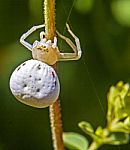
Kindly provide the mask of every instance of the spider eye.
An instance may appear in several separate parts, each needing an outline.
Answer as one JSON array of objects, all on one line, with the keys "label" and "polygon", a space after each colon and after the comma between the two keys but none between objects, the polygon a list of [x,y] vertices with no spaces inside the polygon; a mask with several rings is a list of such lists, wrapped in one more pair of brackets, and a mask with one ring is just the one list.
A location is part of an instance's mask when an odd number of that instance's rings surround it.
[{"label": "spider eye", "polygon": [[40,50],[43,50],[44,52],[48,52],[48,50],[47,46],[43,45],[41,46],[37,46],[36,48]]},{"label": "spider eye", "polygon": [[46,46],[44,45],[41,47],[46,48]]},{"label": "spider eye", "polygon": [[48,48],[44,45],[42,46],[41,46],[44,51],[48,51]]},{"label": "spider eye", "polygon": [[44,45],[40,46],[35,47],[40,50],[46,50],[48,48]]},{"label": "spider eye", "polygon": [[36,46],[37,49],[42,50],[42,47],[40,46]]}]

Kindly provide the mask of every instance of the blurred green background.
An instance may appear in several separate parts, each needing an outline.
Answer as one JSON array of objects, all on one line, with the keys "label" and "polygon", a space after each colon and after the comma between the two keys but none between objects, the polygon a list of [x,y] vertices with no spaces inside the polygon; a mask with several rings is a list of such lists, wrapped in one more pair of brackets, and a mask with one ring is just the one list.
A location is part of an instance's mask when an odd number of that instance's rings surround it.
[{"label": "blurred green background", "polygon": [[[62,62],[58,63],[58,69],[61,86],[61,92],[60,96],[62,108],[62,115],[64,131],[72,131],[84,134],[77,126],[78,122],[85,120],[91,122],[95,128],[99,125],[104,126],[106,122],[105,118],[107,106],[107,93],[110,85],[115,84],[120,80],[127,82],[130,82],[130,0],[71,0],[56,0],[56,24],[57,30],[69,36],[65,31],[65,23],[68,22],[74,32],[80,39],[83,52],[82,58],[78,61]],[[42,6],[42,0],[0,0],[0,150],[52,150],[52,144],[50,128],[48,108],[44,109],[38,109],[30,107],[20,103],[14,98],[9,89],[9,80],[11,73],[17,65],[26,60],[31,58],[31,53],[19,43],[19,39],[23,32],[24,32],[34,25],[43,23]],[[126,150],[130,149],[130,144],[119,146],[110,146],[106,145],[100,148],[102,150]],[[70,50],[63,41],[59,40],[59,46],[61,50],[66,51]],[[38,33],[31,36],[28,40],[32,42],[39,37]]]}]

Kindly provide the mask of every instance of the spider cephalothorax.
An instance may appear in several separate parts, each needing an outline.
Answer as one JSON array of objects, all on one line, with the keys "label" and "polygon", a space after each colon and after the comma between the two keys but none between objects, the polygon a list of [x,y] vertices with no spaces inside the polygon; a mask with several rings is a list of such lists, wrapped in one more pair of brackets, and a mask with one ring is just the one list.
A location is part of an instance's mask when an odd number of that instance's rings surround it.
[{"label": "spider cephalothorax", "polygon": [[58,58],[60,54],[60,53],[57,46],[57,39],[55,36],[54,41],[53,43],[51,40],[46,40],[46,38],[39,40],[41,41],[36,41],[33,43],[32,50],[32,54],[33,58],[44,62],[50,65],[51,65],[55,64],[58,60]]}]

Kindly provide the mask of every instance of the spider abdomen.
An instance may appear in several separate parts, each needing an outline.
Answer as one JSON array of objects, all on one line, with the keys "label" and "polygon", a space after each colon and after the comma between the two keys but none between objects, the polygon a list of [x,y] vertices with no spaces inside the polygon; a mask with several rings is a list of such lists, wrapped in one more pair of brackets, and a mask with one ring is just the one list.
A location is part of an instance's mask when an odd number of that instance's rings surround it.
[{"label": "spider abdomen", "polygon": [[12,74],[10,80],[10,87],[12,92],[17,99],[21,102],[28,105],[39,108],[43,108],[48,106],[54,103],[57,99],[59,95],[60,87],[59,81],[56,73],[54,69],[50,66],[40,61],[31,59],[25,62],[16,68]]}]

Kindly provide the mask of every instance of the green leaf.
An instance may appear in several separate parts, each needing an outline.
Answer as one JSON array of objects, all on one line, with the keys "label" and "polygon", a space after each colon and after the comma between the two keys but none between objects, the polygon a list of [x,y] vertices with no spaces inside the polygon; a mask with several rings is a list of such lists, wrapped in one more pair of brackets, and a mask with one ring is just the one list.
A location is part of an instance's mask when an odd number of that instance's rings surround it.
[{"label": "green leaf", "polygon": [[127,117],[124,121],[124,126],[125,124],[130,131],[130,117]]},{"label": "green leaf", "polygon": [[108,140],[105,141],[106,144],[118,145],[123,144],[127,144],[129,140],[129,134],[124,133],[120,132],[112,132],[109,137]]},{"label": "green leaf", "polygon": [[90,133],[94,133],[94,130],[92,126],[89,122],[83,121],[78,124],[78,125],[85,133],[89,134]]},{"label": "green leaf", "polygon": [[96,129],[95,134],[101,137],[104,135],[104,129],[100,126]]},{"label": "green leaf", "polygon": [[86,138],[83,136],[77,133],[71,132],[65,132],[64,134],[63,132],[63,137],[64,143],[67,148],[71,150],[87,150],[88,146],[88,142]]},{"label": "green leaf", "polygon": [[130,117],[130,89],[124,100],[125,105],[124,112],[126,112]]},{"label": "green leaf", "polygon": [[125,111],[125,99],[127,96],[129,89],[129,84],[126,83],[125,85],[121,80],[120,82],[118,82],[116,86],[112,86],[110,89],[108,96],[108,108],[107,119],[109,124],[112,120],[117,119],[121,119],[127,116],[126,112]]}]

